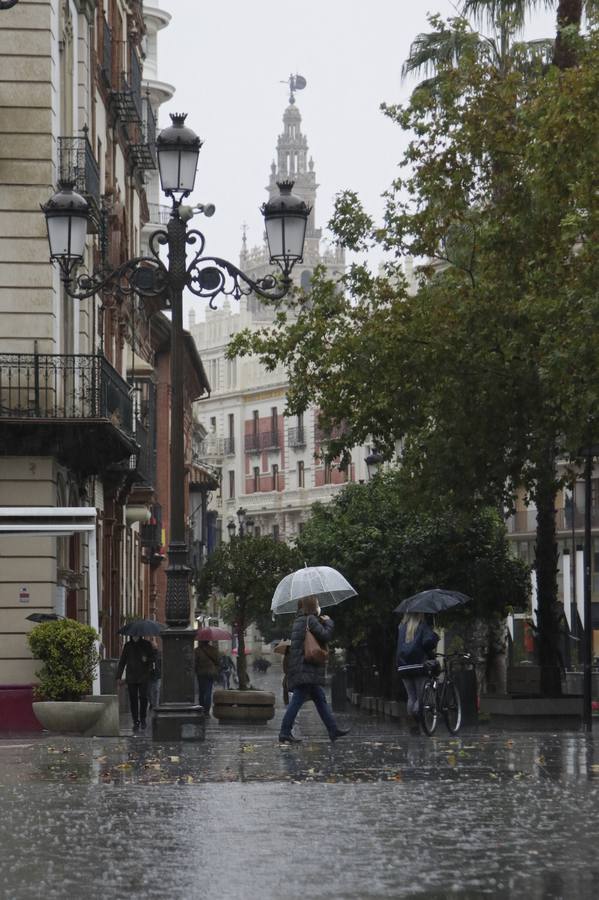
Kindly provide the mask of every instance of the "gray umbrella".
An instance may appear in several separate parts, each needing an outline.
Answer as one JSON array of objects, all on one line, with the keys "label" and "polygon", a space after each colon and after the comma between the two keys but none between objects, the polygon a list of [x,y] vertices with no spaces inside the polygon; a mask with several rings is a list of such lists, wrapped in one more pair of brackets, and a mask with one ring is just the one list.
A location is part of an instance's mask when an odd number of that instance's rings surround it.
[{"label": "gray umbrella", "polygon": [[394,612],[402,614],[413,612],[436,614],[465,604],[471,601],[470,597],[462,593],[438,588],[423,591],[405,599],[395,608]]},{"label": "gray umbrella", "polygon": [[132,636],[159,635],[167,626],[154,620],[142,619],[137,619],[126,624],[119,629],[117,633],[127,636]]}]

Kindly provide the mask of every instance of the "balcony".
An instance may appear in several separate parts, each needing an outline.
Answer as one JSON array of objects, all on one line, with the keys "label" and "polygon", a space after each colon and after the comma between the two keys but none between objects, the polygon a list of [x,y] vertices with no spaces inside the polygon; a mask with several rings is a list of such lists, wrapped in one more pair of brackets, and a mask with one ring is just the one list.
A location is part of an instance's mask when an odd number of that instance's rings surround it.
[{"label": "balcony", "polygon": [[126,42],[112,42],[113,52],[111,84],[112,88],[112,109],[121,122],[142,124],[143,118],[141,84],[141,65],[134,49]]},{"label": "balcony", "polygon": [[133,434],[132,409],[129,386],[102,355],[62,355],[34,353],[0,354],[0,454],[9,455],[55,456],[71,468],[85,475],[97,474],[130,457],[137,450]]},{"label": "balcony", "polygon": [[[537,513],[536,509],[519,510],[506,520],[506,527],[509,534],[535,534],[537,527]],[[556,510],[555,514],[556,528],[558,532],[569,531],[582,532],[584,528],[584,509],[574,509],[570,506]],[[599,528],[599,507],[591,506],[591,525],[593,529]]]},{"label": "balcony", "polygon": [[279,450],[279,435],[277,431],[268,432],[245,434],[245,453],[253,453],[270,449]]},{"label": "balcony", "polygon": [[142,119],[140,124],[134,123],[133,132],[129,146],[130,158],[134,168],[146,170],[157,168],[156,145],[156,122],[154,113],[148,97],[142,97]]},{"label": "balcony", "polygon": [[75,190],[86,198],[92,205],[96,214],[98,213],[101,205],[100,196],[100,177],[99,166],[95,159],[92,148],[86,133],[78,136],[64,136],[58,138],[58,172],[59,180],[73,183]]},{"label": "balcony", "polygon": [[305,445],[305,430],[303,426],[288,429],[288,443],[291,448],[303,448]]},{"label": "balcony", "polygon": [[225,454],[225,439],[210,435],[203,441],[198,444],[196,453],[194,455],[198,461],[209,459],[221,459]]}]

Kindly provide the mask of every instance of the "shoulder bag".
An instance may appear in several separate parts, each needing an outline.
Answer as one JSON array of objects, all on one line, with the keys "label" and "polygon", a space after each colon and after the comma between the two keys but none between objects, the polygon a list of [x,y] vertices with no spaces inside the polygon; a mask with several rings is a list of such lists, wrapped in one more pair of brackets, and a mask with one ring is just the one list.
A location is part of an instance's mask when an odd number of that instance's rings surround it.
[{"label": "shoulder bag", "polygon": [[323,665],[328,661],[329,652],[327,648],[322,646],[310,630],[307,617],[306,622],[306,631],[304,641],[304,658],[306,662],[316,665]]}]

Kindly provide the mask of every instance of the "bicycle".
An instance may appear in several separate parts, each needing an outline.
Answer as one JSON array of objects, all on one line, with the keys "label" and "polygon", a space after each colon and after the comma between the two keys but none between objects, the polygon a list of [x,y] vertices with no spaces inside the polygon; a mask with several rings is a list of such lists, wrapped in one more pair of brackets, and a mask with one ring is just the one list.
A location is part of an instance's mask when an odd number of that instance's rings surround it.
[{"label": "bicycle", "polygon": [[449,655],[438,653],[437,656],[443,657],[442,665],[436,660],[430,661],[428,676],[423,688],[420,704],[420,722],[426,734],[432,736],[436,728],[439,714],[443,715],[448,731],[452,734],[456,734],[460,728],[462,717],[461,698],[458,690],[452,679],[452,670],[454,663],[458,659],[471,662],[471,655],[467,653],[453,653]]}]

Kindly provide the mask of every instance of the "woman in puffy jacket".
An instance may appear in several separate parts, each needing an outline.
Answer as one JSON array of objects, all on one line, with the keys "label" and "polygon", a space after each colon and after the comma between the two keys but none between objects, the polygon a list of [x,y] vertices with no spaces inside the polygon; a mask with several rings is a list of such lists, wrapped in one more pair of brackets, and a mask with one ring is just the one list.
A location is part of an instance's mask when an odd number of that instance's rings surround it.
[{"label": "woman in puffy jacket", "polygon": [[328,616],[322,614],[316,597],[308,597],[302,599],[298,605],[298,613],[292,628],[287,673],[288,689],[293,695],[282,721],[279,737],[280,743],[299,743],[301,739],[295,738],[292,734],[292,729],[299,710],[307,700],[313,700],[318,713],[326,728],[332,741],[348,733],[348,730],[340,729],[326,700],[324,689],[325,679],[325,664],[308,663],[304,657],[304,639],[308,628],[321,645],[327,645],[333,637],[334,623]]},{"label": "woman in puffy jacket", "polygon": [[[399,626],[396,659],[396,664],[401,675],[401,667],[411,665],[420,664],[433,657],[439,637],[427,623],[423,613],[406,613]],[[407,695],[407,712],[416,718],[419,713],[420,698],[426,677],[422,676],[403,677],[402,679]]]}]

